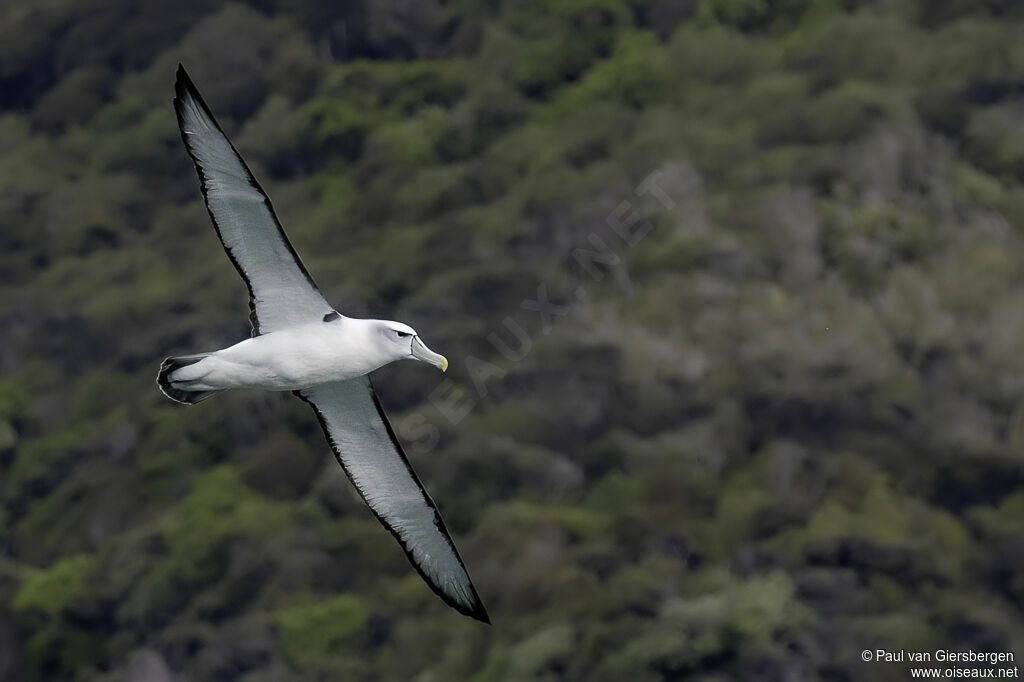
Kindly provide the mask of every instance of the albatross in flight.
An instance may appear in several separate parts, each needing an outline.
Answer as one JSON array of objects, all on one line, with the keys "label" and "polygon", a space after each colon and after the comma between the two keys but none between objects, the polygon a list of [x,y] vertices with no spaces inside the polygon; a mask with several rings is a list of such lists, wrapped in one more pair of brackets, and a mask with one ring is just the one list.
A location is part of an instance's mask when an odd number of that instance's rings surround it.
[{"label": "albatross in flight", "polygon": [[463,614],[488,623],[489,619],[439,512],[412,469],[376,395],[367,373],[400,359],[416,359],[446,370],[447,359],[429,349],[411,326],[391,321],[349,318],[334,310],[318,289],[289,242],[267,196],[216,121],[184,69],[178,65],[174,104],[183,140],[197,170],[208,211],[225,251],[249,288],[252,337],[216,352],[166,358],[158,373],[158,385],[165,395],[179,403],[194,404],[226,389],[239,388],[290,391],[312,406],[340,465],[380,522],[394,535],[423,579],[446,603]]}]

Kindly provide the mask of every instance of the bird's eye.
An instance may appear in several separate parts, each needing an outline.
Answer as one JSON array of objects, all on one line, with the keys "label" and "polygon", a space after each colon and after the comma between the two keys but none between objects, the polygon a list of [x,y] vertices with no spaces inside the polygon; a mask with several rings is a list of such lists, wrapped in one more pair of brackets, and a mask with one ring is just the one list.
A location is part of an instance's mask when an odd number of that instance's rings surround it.
[{"label": "bird's eye", "polygon": [[395,331],[395,332],[399,338],[404,338],[410,336],[411,334],[404,332],[396,330]]}]

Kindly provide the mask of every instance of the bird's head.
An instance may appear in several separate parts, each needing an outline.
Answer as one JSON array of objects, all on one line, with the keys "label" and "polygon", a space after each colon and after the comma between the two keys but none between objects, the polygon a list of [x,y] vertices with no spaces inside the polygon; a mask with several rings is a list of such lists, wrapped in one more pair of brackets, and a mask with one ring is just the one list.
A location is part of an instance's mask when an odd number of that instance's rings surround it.
[{"label": "bird's head", "polygon": [[402,323],[391,321],[377,321],[376,331],[383,339],[383,346],[387,354],[392,360],[407,359],[416,359],[438,367],[443,372],[447,370],[448,362],[445,357],[429,349],[422,341],[414,329]]}]

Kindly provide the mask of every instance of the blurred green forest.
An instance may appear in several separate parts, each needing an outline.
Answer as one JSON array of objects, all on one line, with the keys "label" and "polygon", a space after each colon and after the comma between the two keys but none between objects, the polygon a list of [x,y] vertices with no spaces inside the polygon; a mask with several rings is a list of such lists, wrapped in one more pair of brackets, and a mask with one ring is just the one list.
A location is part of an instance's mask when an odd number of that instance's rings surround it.
[{"label": "blurred green forest", "polygon": [[[8,0],[0,14],[0,680],[24,681],[575,680],[905,680],[904,667],[861,662],[861,649],[1024,651],[1024,63],[1024,4],[1013,0],[381,0],[374,2],[159,0]],[[211,229],[171,108],[174,67],[182,61],[272,199],[292,241],[330,301],[346,314],[406,320],[452,360],[449,385],[431,368],[404,362],[376,373],[378,389],[421,477],[445,516],[495,624],[491,628],[457,615],[432,594],[344,479],[309,408],[287,394],[229,393],[191,409],[170,403],[153,383],[163,356],[224,347],[249,335],[245,291]],[[652,229],[628,248],[607,224],[624,200]],[[543,283],[552,301],[573,306],[550,325],[522,305]],[[511,362],[487,339],[495,332],[513,346],[506,317],[527,331],[530,352]],[[592,235],[618,250],[618,262],[587,271],[573,254],[594,247]],[[672,207],[634,190],[651,176],[671,199]],[[435,395],[469,410],[450,421]]]}]

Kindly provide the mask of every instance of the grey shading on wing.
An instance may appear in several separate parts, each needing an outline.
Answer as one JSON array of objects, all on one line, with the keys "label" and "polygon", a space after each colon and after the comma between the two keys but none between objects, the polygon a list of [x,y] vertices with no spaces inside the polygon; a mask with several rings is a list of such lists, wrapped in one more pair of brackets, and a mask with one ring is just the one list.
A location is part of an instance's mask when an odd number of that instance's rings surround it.
[{"label": "grey shading on wing", "polygon": [[488,623],[489,619],[437,509],[412,469],[379,402],[368,377],[364,376],[344,381],[333,382],[295,392],[298,396],[312,405],[339,462],[365,501],[383,525],[389,529],[404,549],[410,561],[433,590],[449,605],[466,615]]},{"label": "grey shading on wing", "polygon": [[221,241],[232,262],[245,281],[250,295],[250,318],[253,336],[301,324],[319,321],[332,309],[321,294],[289,242],[275,214],[269,199],[218,124],[184,69],[179,65],[176,78],[174,103],[183,141],[195,164],[208,210]]}]

